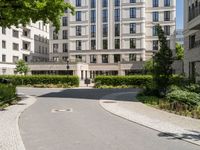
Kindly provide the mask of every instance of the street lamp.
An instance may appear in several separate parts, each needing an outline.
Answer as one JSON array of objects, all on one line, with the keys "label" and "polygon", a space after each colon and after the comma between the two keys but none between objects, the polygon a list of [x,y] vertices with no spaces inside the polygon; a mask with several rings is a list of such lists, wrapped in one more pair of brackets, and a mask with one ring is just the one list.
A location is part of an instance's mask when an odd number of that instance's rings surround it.
[{"label": "street lamp", "polygon": [[70,69],[69,62],[69,57],[67,57],[67,67],[66,65],[67,71],[67,75],[69,73],[68,70]]}]

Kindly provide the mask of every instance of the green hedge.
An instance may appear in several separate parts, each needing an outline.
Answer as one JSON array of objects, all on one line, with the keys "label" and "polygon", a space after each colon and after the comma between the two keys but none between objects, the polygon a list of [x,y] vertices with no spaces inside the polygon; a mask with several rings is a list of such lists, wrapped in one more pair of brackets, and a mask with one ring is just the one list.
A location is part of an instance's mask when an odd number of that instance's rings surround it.
[{"label": "green hedge", "polygon": [[24,85],[28,85],[45,84],[67,84],[68,86],[72,86],[76,87],[79,86],[79,78],[76,76],[66,76],[50,75],[34,75],[26,76],[22,76],[16,75],[18,76],[0,76],[0,79],[3,78],[9,79],[13,85],[19,86]]},{"label": "green hedge", "polygon": [[[143,87],[150,86],[152,84],[153,78],[151,75],[133,75],[131,76],[97,76],[94,81],[95,81],[95,87],[99,88],[100,87],[107,86],[111,86],[115,87],[119,86],[123,86],[125,85],[129,87],[138,87],[142,88]],[[171,78],[171,83],[177,85],[183,84],[183,82],[184,78],[179,76],[173,76],[172,80]]]},{"label": "green hedge", "polygon": [[0,84],[0,106],[4,104],[4,103],[8,103],[12,101],[12,100],[16,98],[16,87],[12,85],[10,85]]},{"label": "green hedge", "polygon": [[125,86],[138,87],[143,87],[148,84],[151,84],[152,80],[152,76],[146,75],[135,75],[131,76],[97,76],[95,79],[95,87],[98,87],[96,88],[103,86],[114,86],[112,87],[127,85]]}]

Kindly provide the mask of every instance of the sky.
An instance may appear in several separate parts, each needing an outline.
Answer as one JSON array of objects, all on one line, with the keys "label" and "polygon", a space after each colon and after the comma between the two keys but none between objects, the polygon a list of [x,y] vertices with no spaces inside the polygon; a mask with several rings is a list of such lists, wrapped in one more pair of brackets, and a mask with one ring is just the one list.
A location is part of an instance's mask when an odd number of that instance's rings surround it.
[{"label": "sky", "polygon": [[185,0],[177,0],[177,6],[176,4],[177,8],[176,23],[177,29],[183,29],[183,13],[184,9],[183,11],[184,3],[183,5],[184,1]]}]

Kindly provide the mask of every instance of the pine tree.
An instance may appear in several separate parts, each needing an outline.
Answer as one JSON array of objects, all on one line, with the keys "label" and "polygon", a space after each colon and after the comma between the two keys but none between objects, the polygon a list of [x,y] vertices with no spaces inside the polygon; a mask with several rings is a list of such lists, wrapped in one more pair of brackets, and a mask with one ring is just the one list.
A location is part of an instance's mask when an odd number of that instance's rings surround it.
[{"label": "pine tree", "polygon": [[167,94],[166,93],[167,89],[170,84],[170,79],[172,76],[172,71],[173,71],[172,67],[173,59],[173,55],[171,50],[168,46],[167,44],[167,40],[163,30],[161,26],[157,24],[156,29],[158,35],[159,41],[159,47],[160,47],[159,51],[155,54],[154,59],[154,68],[153,75],[155,86],[155,88],[159,91],[159,95],[163,96]]}]

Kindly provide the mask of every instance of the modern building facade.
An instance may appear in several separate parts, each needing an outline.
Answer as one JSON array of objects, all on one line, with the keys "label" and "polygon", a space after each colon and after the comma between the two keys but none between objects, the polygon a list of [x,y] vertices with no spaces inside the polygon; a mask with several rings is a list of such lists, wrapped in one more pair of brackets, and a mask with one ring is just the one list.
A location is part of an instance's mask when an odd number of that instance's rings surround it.
[{"label": "modern building facade", "polygon": [[185,11],[184,18],[184,29],[185,27],[184,34],[184,41],[185,49],[184,68],[186,76],[196,81],[200,81],[200,0],[185,0],[184,3],[185,3],[184,8],[184,13]]},{"label": "modern building facade", "polygon": [[[76,7],[76,12],[73,17],[67,10],[61,20],[62,27],[58,34],[55,31],[54,27],[50,27],[50,60],[55,63],[51,63],[45,64],[39,68],[34,64],[30,65],[34,74],[41,73],[67,73],[66,65],[69,61],[69,67],[68,72],[80,75],[81,79],[88,77],[93,77],[98,74],[127,75],[140,72],[143,68],[144,61],[145,61],[151,58],[154,52],[158,51],[159,47],[158,43],[158,39],[155,26],[159,24],[162,26],[166,34],[170,48],[175,50],[175,30],[176,22],[175,24],[176,12],[176,0],[67,0]],[[52,64],[56,65],[58,66],[54,68]]]},{"label": "modern building facade", "polygon": [[0,75],[3,74],[16,74],[15,70],[16,64],[16,63],[19,59],[23,59],[27,62],[31,62],[29,61],[35,62],[39,61],[41,62],[48,61],[49,59],[49,25],[44,25],[42,21],[40,21],[36,23],[30,23],[30,25],[26,27],[18,27],[4,28],[0,27]]},{"label": "modern building facade", "polygon": [[184,35],[183,34],[184,30],[182,29],[176,29],[176,43],[181,44],[179,45],[184,46]]}]

